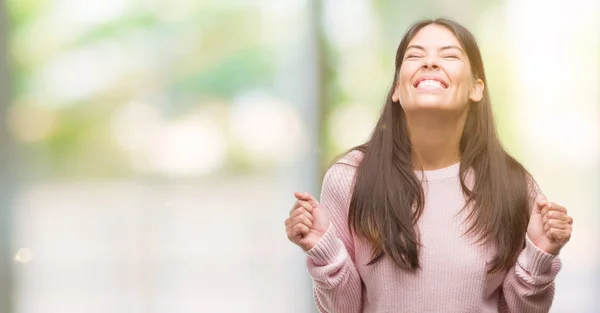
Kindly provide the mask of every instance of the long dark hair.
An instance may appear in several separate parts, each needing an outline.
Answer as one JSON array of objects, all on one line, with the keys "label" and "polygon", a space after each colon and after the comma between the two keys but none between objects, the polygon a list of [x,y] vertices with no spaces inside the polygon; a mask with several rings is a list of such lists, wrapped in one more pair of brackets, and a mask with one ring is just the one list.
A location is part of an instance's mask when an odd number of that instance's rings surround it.
[{"label": "long dark hair", "polygon": [[[452,31],[467,52],[473,76],[482,80],[487,85],[481,54],[473,35],[461,25],[448,19],[420,20],[408,30],[397,49],[393,82],[379,120],[369,140],[365,143],[352,149],[361,151],[364,155],[357,170],[353,194],[350,203],[348,223],[350,228],[357,234],[367,239],[373,245],[373,255],[369,265],[376,263],[386,255],[402,268],[413,270],[420,268],[419,257],[419,239],[415,226],[424,208],[424,196],[422,186],[413,169],[412,155],[405,114],[401,104],[393,101],[392,97],[407,46],[418,31],[430,24],[440,25]],[[460,143],[461,158],[460,169],[460,183],[467,200],[464,209],[469,209],[466,221],[469,226],[467,233],[475,236],[477,243],[495,245],[496,255],[488,264],[488,272],[492,273],[507,269],[513,265],[524,242],[529,218],[529,175],[523,166],[506,152],[499,140],[495,127],[489,94],[485,87],[482,99],[476,103],[469,103],[468,115]],[[473,183],[469,185],[465,182],[468,171],[472,171]]]}]

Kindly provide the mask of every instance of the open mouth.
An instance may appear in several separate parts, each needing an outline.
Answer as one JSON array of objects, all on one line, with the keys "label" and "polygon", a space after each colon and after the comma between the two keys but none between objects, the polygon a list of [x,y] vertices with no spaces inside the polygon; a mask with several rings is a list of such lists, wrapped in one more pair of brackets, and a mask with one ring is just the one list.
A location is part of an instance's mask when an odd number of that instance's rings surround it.
[{"label": "open mouth", "polygon": [[446,89],[448,88],[448,84],[444,81],[440,79],[436,78],[432,78],[426,77],[418,80],[413,84],[413,87],[421,89]]}]

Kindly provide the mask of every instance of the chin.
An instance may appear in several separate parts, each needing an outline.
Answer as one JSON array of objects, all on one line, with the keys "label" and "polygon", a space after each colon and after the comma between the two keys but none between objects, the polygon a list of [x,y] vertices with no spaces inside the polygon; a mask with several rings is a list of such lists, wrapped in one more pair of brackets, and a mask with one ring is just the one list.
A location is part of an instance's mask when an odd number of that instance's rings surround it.
[{"label": "chin", "polygon": [[407,105],[402,107],[406,113],[415,114],[423,113],[426,114],[450,114],[454,116],[455,114],[460,113],[465,109],[461,106],[458,106],[438,101],[424,101],[420,102]]},{"label": "chin", "polygon": [[408,111],[432,110],[441,110],[445,111],[454,109],[452,107],[452,106],[446,103],[439,101],[421,101],[405,106],[404,105],[404,109]]}]

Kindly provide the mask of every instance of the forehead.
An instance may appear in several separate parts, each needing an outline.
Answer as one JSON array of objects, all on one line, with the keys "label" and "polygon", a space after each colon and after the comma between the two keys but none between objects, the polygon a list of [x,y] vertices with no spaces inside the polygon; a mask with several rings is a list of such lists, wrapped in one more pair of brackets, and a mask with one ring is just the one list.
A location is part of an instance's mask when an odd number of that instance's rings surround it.
[{"label": "forehead", "polygon": [[434,48],[444,46],[455,45],[462,48],[461,44],[457,37],[447,28],[443,26],[435,24],[431,24],[424,27],[418,31],[408,44],[410,45],[415,45]]}]

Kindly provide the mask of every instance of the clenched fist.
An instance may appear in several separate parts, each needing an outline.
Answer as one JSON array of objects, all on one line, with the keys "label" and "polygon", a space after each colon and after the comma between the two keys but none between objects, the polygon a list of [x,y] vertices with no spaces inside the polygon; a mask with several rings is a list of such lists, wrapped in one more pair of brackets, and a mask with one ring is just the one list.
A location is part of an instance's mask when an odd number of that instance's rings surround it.
[{"label": "clenched fist", "polygon": [[289,218],[285,220],[286,231],[288,239],[306,251],[312,249],[320,240],[328,229],[330,224],[329,217],[312,195],[306,192],[295,192],[295,196],[297,200],[290,212]]},{"label": "clenched fist", "polygon": [[566,208],[555,203],[547,201],[546,196],[540,195],[536,198],[534,207],[532,211],[527,233],[531,241],[541,250],[547,253],[556,255],[569,240],[571,236],[573,218],[568,215]]}]

